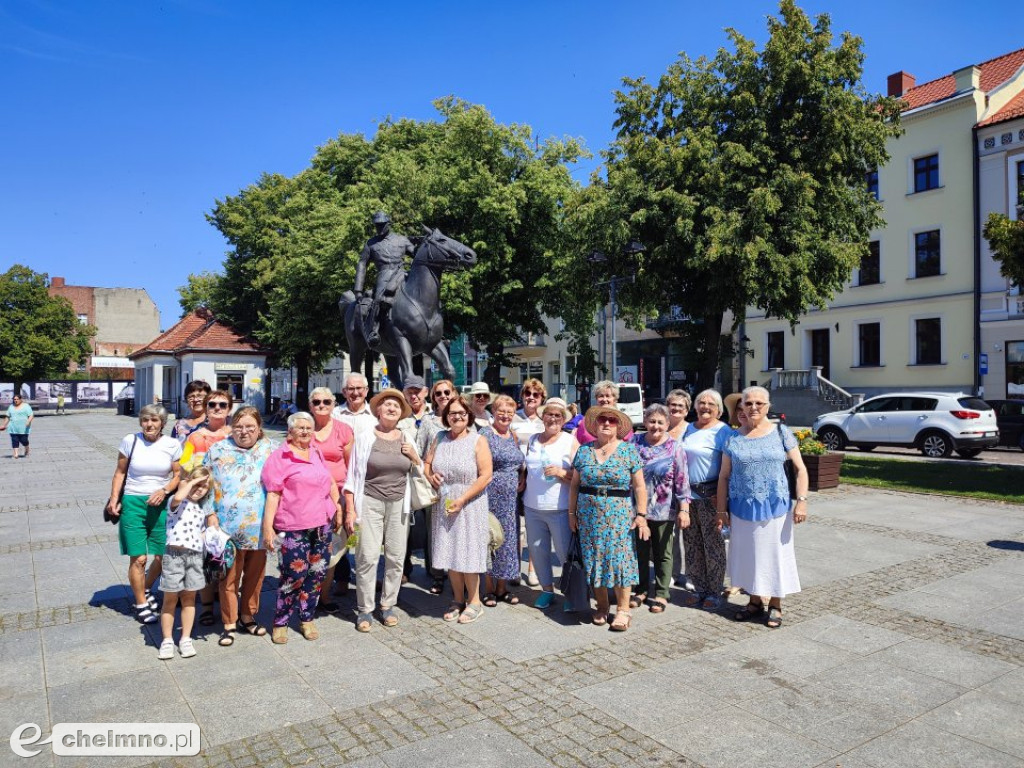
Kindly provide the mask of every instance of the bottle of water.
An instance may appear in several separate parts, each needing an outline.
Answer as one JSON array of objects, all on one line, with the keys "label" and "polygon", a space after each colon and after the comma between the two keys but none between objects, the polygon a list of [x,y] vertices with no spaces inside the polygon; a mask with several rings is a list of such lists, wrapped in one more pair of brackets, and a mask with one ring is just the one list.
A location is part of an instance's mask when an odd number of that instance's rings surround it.
[{"label": "bottle of water", "polygon": [[[552,462],[544,446],[542,445],[540,455],[541,470],[543,474],[546,467],[552,464]],[[553,476],[546,475],[543,475],[545,483],[550,484],[556,482],[557,478]]]}]

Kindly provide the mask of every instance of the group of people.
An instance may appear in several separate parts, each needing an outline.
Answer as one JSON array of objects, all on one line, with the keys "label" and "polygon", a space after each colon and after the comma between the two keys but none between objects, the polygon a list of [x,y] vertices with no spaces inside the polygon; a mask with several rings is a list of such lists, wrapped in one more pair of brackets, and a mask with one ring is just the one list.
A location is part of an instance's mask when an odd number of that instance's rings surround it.
[{"label": "group of people", "polygon": [[[593,624],[624,632],[640,606],[661,614],[669,605],[673,576],[693,582],[682,602],[709,610],[721,609],[727,567],[732,585],[751,597],[733,616],[740,621],[762,618],[770,628],[782,625],[782,598],[799,590],[791,526],[806,519],[807,476],[792,433],[768,421],[769,392],[757,386],[744,391],[737,409],[738,428],[729,427],[724,401],[714,389],[701,392],[692,404],[697,419],[689,423],[690,397],[679,389],[644,411],[644,430],[634,435],[629,418],[616,407],[618,387],[608,380],[594,386],[595,404],[571,427],[575,415],[564,399],[549,396],[538,379],[523,382],[521,407],[508,395],[493,395],[481,381],[464,397],[449,380],[439,380],[428,390],[422,377],[408,376],[403,390],[385,389],[370,399],[367,379],[355,372],[347,377],[340,404],[328,388],[313,389],[307,410],[288,415],[286,439],[276,447],[264,433],[260,412],[247,405],[234,410],[231,395],[194,380],[184,392],[190,411],[164,436],[168,413],[159,405],[147,405],[139,413],[140,431],[122,439],[108,507],[119,520],[121,551],[130,557],[129,581],[139,622],[162,622],[161,659],[173,657],[175,610],[181,605],[180,655],[195,655],[191,634],[200,595],[200,623],[212,626],[214,596],[220,601],[220,646],[232,646],[239,632],[287,643],[293,617],[304,639],[317,640],[316,614],[338,612],[331,590],[347,591],[354,554],[357,631],[398,625],[397,598],[410,573],[409,542],[418,509],[426,505],[425,561],[432,594],[442,595],[448,582],[452,597],[441,615],[446,622],[473,623],[499,602],[517,606],[521,564],[520,517],[524,517],[529,560],[539,591],[532,605],[546,610],[556,602],[554,565],[565,562],[575,535],[595,606],[561,601],[563,610],[589,613]],[[271,628],[257,621],[268,553],[277,553],[280,576]],[[207,584],[203,553],[210,537],[232,542],[216,584]],[[796,498],[791,498],[784,465],[788,460],[796,477]],[[152,591],[158,577],[164,598],[160,606]],[[383,555],[383,581],[376,580]]]}]

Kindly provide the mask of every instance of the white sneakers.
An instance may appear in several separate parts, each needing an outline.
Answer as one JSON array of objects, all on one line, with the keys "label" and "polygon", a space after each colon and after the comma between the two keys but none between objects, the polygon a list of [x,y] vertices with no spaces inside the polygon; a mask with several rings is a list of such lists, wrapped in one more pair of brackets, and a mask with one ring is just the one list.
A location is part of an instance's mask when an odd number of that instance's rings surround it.
[{"label": "white sneakers", "polygon": [[[163,639],[159,648],[158,655],[158,660],[169,660],[173,658],[175,646],[173,639]],[[186,637],[180,641],[178,648],[180,655],[184,658],[190,658],[196,655],[196,651],[192,638]]]}]

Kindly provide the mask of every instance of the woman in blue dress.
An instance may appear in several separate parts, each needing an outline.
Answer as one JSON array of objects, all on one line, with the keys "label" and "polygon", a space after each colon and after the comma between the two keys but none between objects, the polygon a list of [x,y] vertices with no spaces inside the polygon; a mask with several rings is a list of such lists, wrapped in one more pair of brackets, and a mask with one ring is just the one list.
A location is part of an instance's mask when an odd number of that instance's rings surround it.
[{"label": "woman in blue dress", "polygon": [[521,471],[524,459],[515,434],[510,427],[516,412],[516,402],[508,395],[499,395],[492,404],[493,424],[481,429],[481,435],[486,438],[492,455],[493,475],[487,490],[489,509],[501,523],[504,534],[504,543],[493,553],[491,565],[487,575],[486,595],[483,600],[485,606],[494,608],[500,600],[515,606],[520,602],[518,597],[508,590],[508,582],[520,577],[519,526],[517,511],[517,495],[521,482]]},{"label": "woman in blue dress", "polygon": [[597,438],[593,442],[579,449],[574,460],[569,503],[569,521],[571,530],[578,533],[588,582],[594,589],[597,606],[592,622],[599,626],[607,623],[610,604],[608,589],[614,588],[617,608],[611,630],[627,631],[631,620],[629,600],[632,586],[638,582],[638,570],[632,535],[634,528],[642,541],[648,540],[650,533],[646,520],[647,496],[643,473],[643,463],[635,447],[624,440],[631,430],[630,418],[612,406],[594,406],[587,411],[584,422],[586,430]]}]

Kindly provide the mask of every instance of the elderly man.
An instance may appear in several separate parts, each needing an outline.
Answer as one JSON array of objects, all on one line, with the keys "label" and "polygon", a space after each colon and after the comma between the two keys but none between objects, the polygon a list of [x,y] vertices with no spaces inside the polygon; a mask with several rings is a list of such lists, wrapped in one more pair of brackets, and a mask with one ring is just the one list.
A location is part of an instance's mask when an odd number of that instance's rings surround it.
[{"label": "elderly man", "polygon": [[353,372],[346,377],[342,393],[346,403],[336,406],[332,412],[332,417],[345,423],[352,429],[355,436],[372,429],[376,426],[377,420],[371,411],[367,402],[368,388],[367,379],[361,373]]},{"label": "elderly man", "polygon": [[[398,429],[402,431],[404,439],[415,445],[419,444],[419,433],[425,428],[424,423],[426,418],[432,414],[428,403],[426,381],[419,375],[408,375],[404,383],[403,394],[411,407],[412,414],[398,422]],[[414,525],[409,526],[409,540],[407,545],[403,573],[403,583],[407,582],[413,570],[411,558],[413,546],[413,535],[418,528],[424,532],[423,541],[416,544],[423,546],[425,557],[425,568],[431,573],[431,560],[428,519],[427,518],[428,510],[414,510]]]}]

